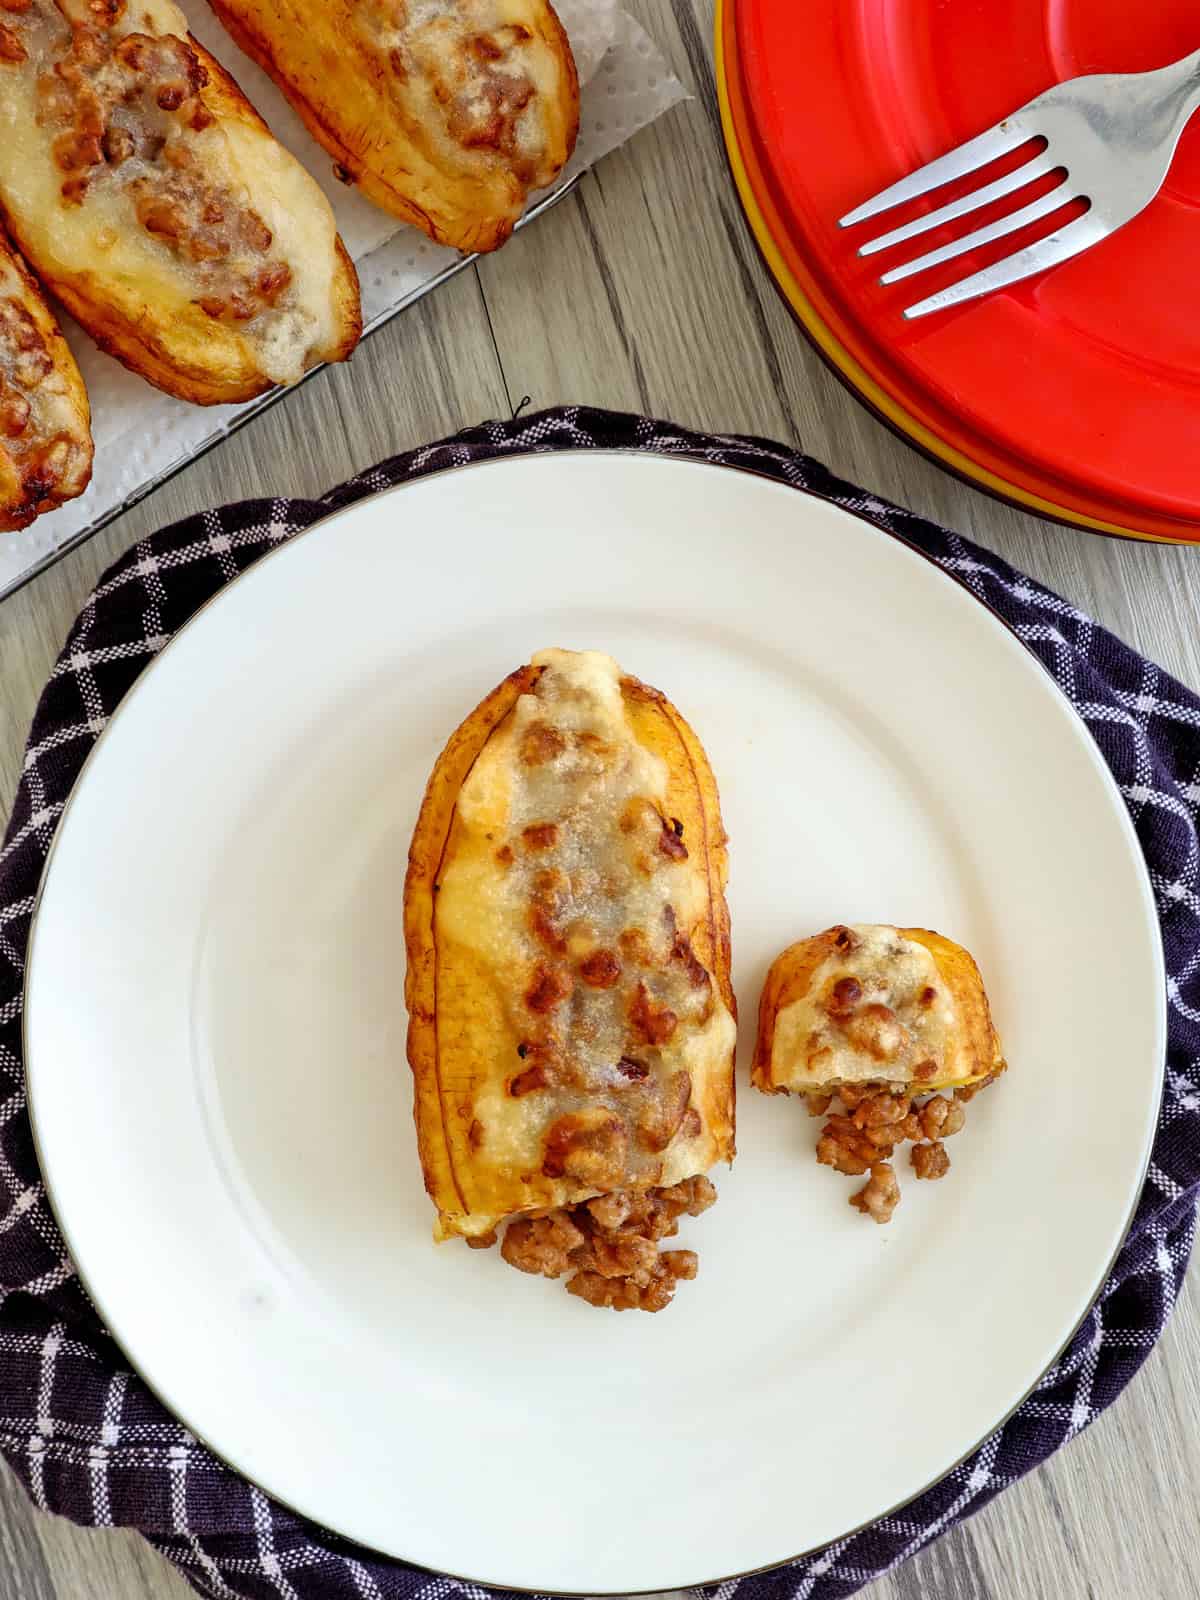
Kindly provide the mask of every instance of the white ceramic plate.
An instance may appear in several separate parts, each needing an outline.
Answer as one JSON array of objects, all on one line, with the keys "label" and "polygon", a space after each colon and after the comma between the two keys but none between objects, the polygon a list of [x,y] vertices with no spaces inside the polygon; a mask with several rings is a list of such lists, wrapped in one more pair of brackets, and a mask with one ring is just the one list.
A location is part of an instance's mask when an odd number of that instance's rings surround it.
[{"label": "white ceramic plate", "polygon": [[[862,521],[773,483],[703,465],[641,457],[566,455],[507,460],[426,480],[342,512],[261,563],[204,610],[140,679],[92,756],[60,828],[33,938],[27,1025],[30,1089],[46,1179],[73,1253],[113,1333],[161,1397],[212,1447],[278,1498],[357,1541],[428,1566],[512,1587],[595,1592],[674,1588],[785,1560],[905,1501],[977,1444],[1034,1383],[1081,1317],[1121,1239],[1143,1174],[1158,1103],[1164,1042],[1163,969],[1146,873],[1118,793],[1086,733],[1041,668],[991,614],[934,566]],[[967,944],[981,961],[1013,1070],[973,1106],[944,1183],[907,1182],[894,1223],[879,1229],[847,1206],[851,1183],[814,1164],[816,1127],[798,1104],[740,1093],[739,1156],[714,1211],[686,1227],[702,1271],[661,1316],[603,1314],[486,1254],[433,1244],[412,1131],[402,992],[401,890],[407,847],[426,775],[451,728],[506,672],[545,644],[603,648],[675,699],[709,748],[732,838],[731,904],[744,1062],[766,965],[786,942],[842,919],[933,925]]]}]

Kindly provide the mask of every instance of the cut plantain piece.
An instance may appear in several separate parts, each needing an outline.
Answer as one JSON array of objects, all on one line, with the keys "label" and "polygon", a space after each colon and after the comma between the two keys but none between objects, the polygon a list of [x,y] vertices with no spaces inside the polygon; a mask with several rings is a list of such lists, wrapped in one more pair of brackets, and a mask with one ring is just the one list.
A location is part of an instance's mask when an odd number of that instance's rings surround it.
[{"label": "cut plantain piece", "polygon": [[951,1169],[945,1141],[965,1126],[964,1103],[1007,1070],[979,969],[967,949],[928,929],[862,924],[839,925],[787,947],[771,965],[761,996],[752,1081],[765,1094],[802,1094],[812,1116],[829,1116],[816,1143],[816,1161],[848,1176],[867,1177],[864,1185],[849,1197],[850,1205],[879,1224],[889,1223],[902,1196],[892,1158],[899,1147],[909,1143],[911,1166],[918,1180],[941,1180]]},{"label": "cut plantain piece", "polygon": [[878,925],[838,926],[788,947],[771,966],[761,998],[758,1035],[752,1075],[755,1086],[764,1091],[821,1094],[848,1085],[881,1084],[922,1093],[977,1084],[1003,1071],[1005,1064],[978,968],[966,949],[929,930]]}]

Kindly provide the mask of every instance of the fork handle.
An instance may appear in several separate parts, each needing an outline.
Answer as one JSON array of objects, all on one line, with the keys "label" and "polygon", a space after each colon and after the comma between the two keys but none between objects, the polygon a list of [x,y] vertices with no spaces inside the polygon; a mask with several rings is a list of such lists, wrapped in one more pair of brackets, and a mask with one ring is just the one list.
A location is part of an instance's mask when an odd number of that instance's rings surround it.
[{"label": "fork handle", "polygon": [[1200,49],[1165,70],[1170,74],[1179,74],[1183,100],[1182,109],[1185,117],[1190,117],[1200,104]]}]

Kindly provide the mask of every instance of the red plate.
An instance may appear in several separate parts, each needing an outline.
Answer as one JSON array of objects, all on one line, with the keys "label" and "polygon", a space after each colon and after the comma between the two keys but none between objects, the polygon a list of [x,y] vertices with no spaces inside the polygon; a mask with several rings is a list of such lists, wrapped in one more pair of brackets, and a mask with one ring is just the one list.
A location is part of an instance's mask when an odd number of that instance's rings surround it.
[{"label": "red plate", "polygon": [[[858,243],[916,212],[914,207],[846,232],[835,219],[911,170],[986,128],[1055,81],[1088,72],[1146,69],[1180,58],[1200,45],[1200,9],[1190,0],[891,0],[728,0],[720,30],[725,53],[727,135],[747,209],[781,284],[830,358],[894,424],[983,485],[1069,521],[1142,537],[1200,541],[1200,118],[1187,130],[1160,198],[1121,232],[1070,263],[978,302],[907,324],[902,308],[1006,252],[977,253],[888,289],[877,275],[914,245],[865,261],[855,255]],[[951,238],[961,226],[926,235],[922,250]]]}]

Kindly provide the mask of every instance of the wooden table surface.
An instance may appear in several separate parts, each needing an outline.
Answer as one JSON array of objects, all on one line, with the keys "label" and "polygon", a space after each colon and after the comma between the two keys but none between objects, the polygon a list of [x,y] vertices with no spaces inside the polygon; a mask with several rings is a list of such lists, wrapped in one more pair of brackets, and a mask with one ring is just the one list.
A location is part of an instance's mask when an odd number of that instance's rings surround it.
[{"label": "wooden table surface", "polygon": [[[66,631],[100,571],[135,539],[187,512],[242,495],[316,493],[387,454],[420,444],[485,418],[507,415],[526,394],[535,407],[575,401],[650,412],[705,429],[755,432],[802,445],[834,469],[975,538],[1055,587],[1195,688],[1200,688],[1200,556],[1172,548],[1100,540],[1015,513],[953,480],[885,431],[833,379],[800,338],[757,259],[725,169],[713,86],[711,0],[626,0],[659,39],[696,97],[608,159],[552,214],[367,341],[349,366],[320,375],[0,607],[0,815],[8,810],[35,701]],[[1200,1314],[1194,1289],[1186,1287],[1172,1325],[1131,1390],[1091,1430],[975,1518],[867,1592],[872,1600],[1033,1600],[1182,1600],[1200,1593],[1195,1487],[1200,1480]],[[169,1600],[192,1592],[165,1562],[129,1532],[89,1532],[33,1513],[12,1475],[0,1467],[0,1596],[14,1600]]]}]

